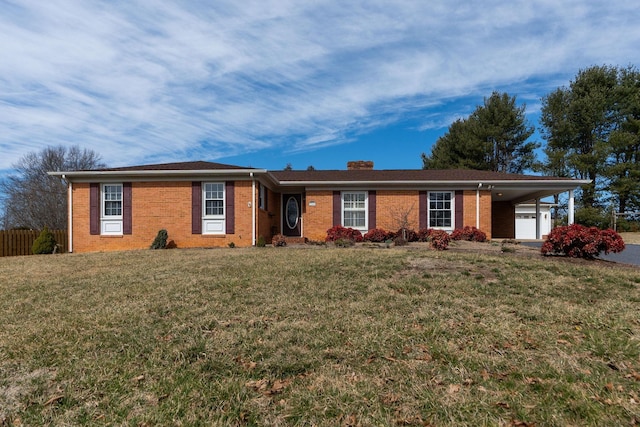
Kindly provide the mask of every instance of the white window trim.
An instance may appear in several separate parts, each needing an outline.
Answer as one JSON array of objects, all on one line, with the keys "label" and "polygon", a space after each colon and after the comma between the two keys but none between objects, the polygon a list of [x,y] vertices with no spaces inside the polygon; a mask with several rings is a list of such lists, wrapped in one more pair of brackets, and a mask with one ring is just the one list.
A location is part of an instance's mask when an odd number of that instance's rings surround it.
[{"label": "white window trim", "polygon": [[[118,236],[123,235],[123,215],[122,215],[124,208],[124,188],[122,183],[102,183],[100,189],[100,235],[107,235]],[[108,186],[120,186],[121,204],[121,215],[105,215],[106,208],[105,189]]]},{"label": "white window trim", "polygon": [[[456,224],[455,223],[455,192],[448,190],[432,190],[427,192],[427,227],[446,231],[451,232],[455,229]],[[451,225],[448,227],[431,227],[431,218],[430,199],[430,195],[433,193],[449,193],[451,196],[451,205],[450,209],[451,215]]]},{"label": "white window trim", "polygon": [[[349,227],[359,230],[363,235],[368,232],[369,218],[368,195],[369,191],[355,190],[346,190],[341,192],[341,223],[344,227],[348,227],[345,225],[345,194],[364,194],[364,217],[365,221],[364,227]],[[362,209],[350,209],[355,211],[359,211]]]},{"label": "white window trim", "polygon": [[[222,235],[226,233],[226,215],[227,211],[226,194],[226,189],[225,182],[203,182],[201,186],[202,192],[202,235]],[[223,206],[223,215],[206,215],[206,188],[207,184],[217,184],[222,186],[223,198],[222,196]]]}]

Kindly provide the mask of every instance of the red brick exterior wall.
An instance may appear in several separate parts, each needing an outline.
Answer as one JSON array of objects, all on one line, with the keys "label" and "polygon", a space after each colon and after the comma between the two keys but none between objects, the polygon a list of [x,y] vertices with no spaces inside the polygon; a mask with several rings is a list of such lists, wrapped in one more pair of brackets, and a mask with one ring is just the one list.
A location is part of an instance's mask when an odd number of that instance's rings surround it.
[{"label": "red brick exterior wall", "polygon": [[112,236],[89,235],[89,183],[73,183],[73,231],[73,252],[80,252],[143,249],[148,249],[159,230],[167,229],[169,241],[173,241],[179,248],[206,247],[223,247],[232,242],[237,246],[252,246],[252,209],[248,204],[252,199],[251,193],[252,185],[251,181],[235,181],[235,233],[221,236],[191,234],[191,182],[132,182],[132,235]]},{"label": "red brick exterior wall", "polygon": [[[409,222],[409,227],[419,230],[419,190],[377,190],[376,195],[376,227],[391,231],[395,231],[400,227],[402,218],[406,216]],[[328,229],[332,227],[333,221],[333,191],[323,191],[311,190],[306,193],[307,205],[303,214],[304,236],[311,240],[324,241]],[[492,211],[490,191],[480,191],[480,229],[486,233],[488,238],[491,238],[492,230],[491,217]],[[476,226],[476,190],[470,190],[463,193],[463,226]],[[315,206],[309,206],[309,201],[315,201]]]},{"label": "red brick exterior wall", "polygon": [[[251,181],[236,181],[234,186],[235,198],[235,233],[224,235],[203,235],[191,233],[191,202],[192,194],[191,181],[179,182],[132,182],[132,234],[120,236],[89,235],[89,183],[73,183],[73,252],[143,249],[148,249],[160,229],[167,229],[169,239],[179,248],[208,247],[224,247],[232,242],[240,248],[253,245],[252,209],[256,211],[256,239],[262,235],[269,244],[273,235],[281,232],[281,194],[267,189],[267,211],[258,207],[258,185],[253,196]],[[409,227],[418,230],[420,226],[419,215],[419,190],[377,190],[376,195],[376,227],[391,231],[398,230],[406,216]],[[327,230],[333,226],[333,190],[310,190],[306,192],[302,209],[302,233],[308,240],[325,241]],[[492,210],[491,195],[489,191],[480,191],[480,228],[491,239],[493,227],[499,227],[501,234],[505,224],[515,224],[515,210],[510,211],[497,202],[493,204],[497,216],[492,225]],[[476,226],[476,190],[463,191],[463,226]]]}]

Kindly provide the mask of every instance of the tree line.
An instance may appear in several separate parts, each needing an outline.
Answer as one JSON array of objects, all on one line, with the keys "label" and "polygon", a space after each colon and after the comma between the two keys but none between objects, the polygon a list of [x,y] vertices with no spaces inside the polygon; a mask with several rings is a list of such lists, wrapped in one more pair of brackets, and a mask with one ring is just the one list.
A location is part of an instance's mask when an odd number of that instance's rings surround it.
[{"label": "tree line", "polygon": [[[559,88],[542,98],[540,132],[547,144],[528,140],[536,130],[525,119],[525,105],[517,106],[515,97],[504,93],[494,92],[465,119],[459,119],[450,125],[447,132],[435,142],[429,155],[422,153],[423,167],[427,169],[465,168],[514,173],[531,171],[553,176],[591,179],[592,183],[581,187],[577,195],[576,221],[588,225],[604,226],[608,219],[607,210],[623,212],[640,210],[640,73],[635,67],[594,66],[580,71],[568,86]],[[536,150],[541,147],[544,159],[537,159]]]}]

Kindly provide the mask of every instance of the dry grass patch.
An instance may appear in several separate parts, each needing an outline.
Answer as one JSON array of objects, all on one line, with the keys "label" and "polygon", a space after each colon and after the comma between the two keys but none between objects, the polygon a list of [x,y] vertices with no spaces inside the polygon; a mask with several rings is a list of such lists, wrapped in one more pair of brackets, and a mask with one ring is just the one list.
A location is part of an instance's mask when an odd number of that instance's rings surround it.
[{"label": "dry grass patch", "polygon": [[619,233],[623,239],[623,241],[627,244],[640,244],[640,232],[621,232],[623,233]]},{"label": "dry grass patch", "polygon": [[149,251],[96,254],[0,258],[0,310],[3,314],[0,350],[0,425],[533,425],[626,425],[640,421],[640,296],[640,270],[570,263],[513,254],[422,250],[423,249],[241,249]]}]

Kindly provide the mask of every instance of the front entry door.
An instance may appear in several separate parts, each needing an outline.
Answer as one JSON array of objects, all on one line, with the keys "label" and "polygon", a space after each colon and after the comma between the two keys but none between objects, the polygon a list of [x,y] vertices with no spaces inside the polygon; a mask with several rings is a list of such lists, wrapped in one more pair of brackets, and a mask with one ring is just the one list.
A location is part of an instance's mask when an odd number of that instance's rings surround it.
[{"label": "front entry door", "polygon": [[291,237],[301,237],[301,219],[302,211],[301,200],[302,198],[300,194],[283,194],[283,205],[282,209],[283,215],[283,235]]}]

